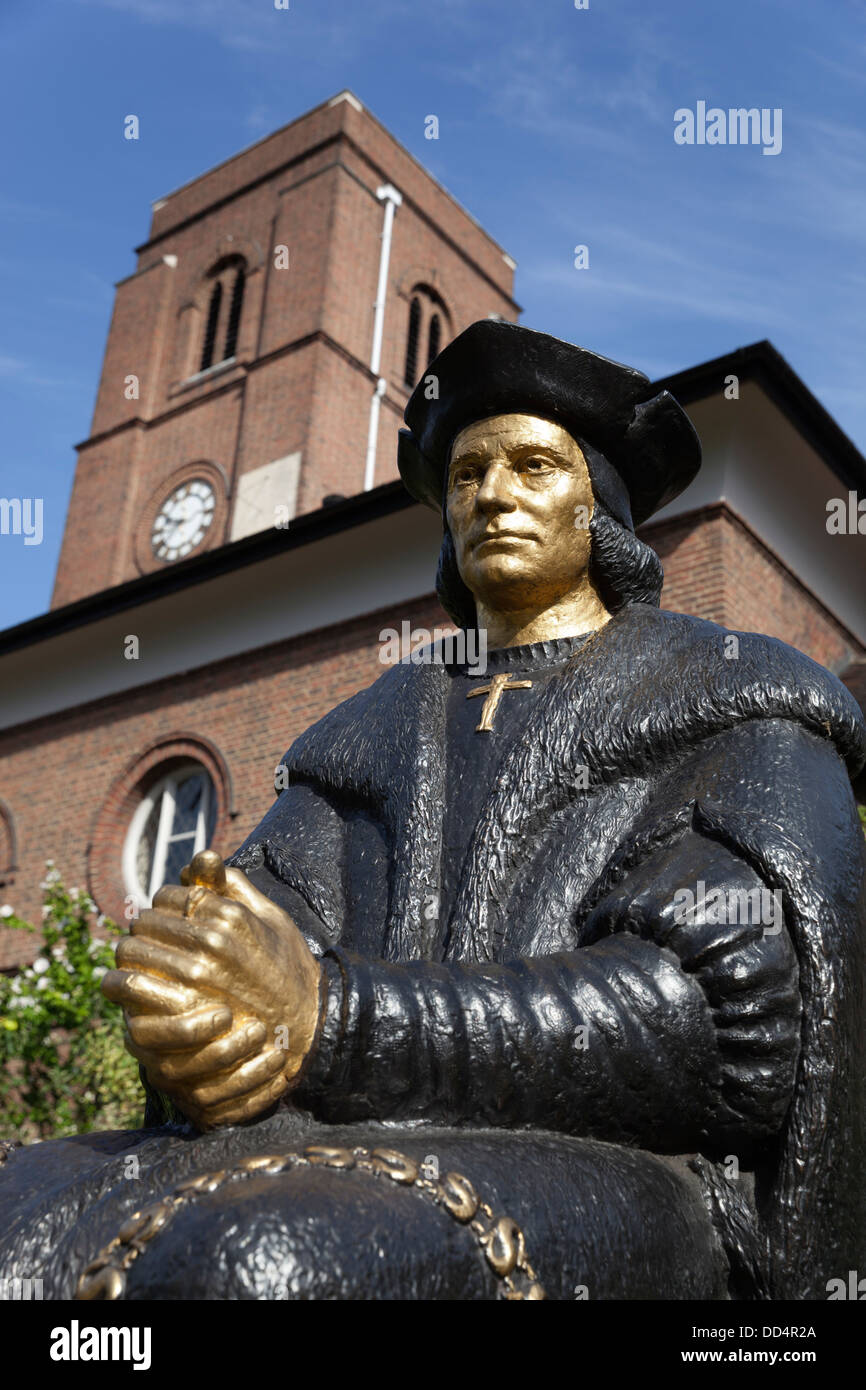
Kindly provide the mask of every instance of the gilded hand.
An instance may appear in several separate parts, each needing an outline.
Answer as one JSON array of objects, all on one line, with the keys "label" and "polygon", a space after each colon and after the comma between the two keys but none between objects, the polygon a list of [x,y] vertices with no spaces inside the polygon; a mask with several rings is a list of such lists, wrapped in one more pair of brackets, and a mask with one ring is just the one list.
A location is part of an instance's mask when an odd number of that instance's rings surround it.
[{"label": "gilded hand", "polygon": [[201,1130],[251,1119],[274,1103],[296,1079],[314,1041],[320,1013],[321,967],[289,915],[260,893],[238,869],[227,868],[213,851],[203,851],[181,872],[183,886],[165,885],[117,946],[117,966],[103,980],[103,993],[123,1007],[127,1025],[127,1048],[145,1067],[150,1084],[170,1095]]}]

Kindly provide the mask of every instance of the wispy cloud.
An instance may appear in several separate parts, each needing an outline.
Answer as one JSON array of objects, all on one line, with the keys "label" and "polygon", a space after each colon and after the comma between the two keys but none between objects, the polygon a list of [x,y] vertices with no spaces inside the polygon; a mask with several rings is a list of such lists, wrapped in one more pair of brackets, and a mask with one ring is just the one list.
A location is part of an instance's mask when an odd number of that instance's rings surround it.
[{"label": "wispy cloud", "polygon": [[8,356],[0,356],[0,376],[7,376],[14,375],[24,369],[27,364],[19,358]]},{"label": "wispy cloud", "polygon": [[551,14],[539,8],[537,30],[516,42],[506,26],[488,28],[480,57],[448,68],[447,75],[480,93],[480,105],[507,128],[520,129],[569,146],[572,150],[589,149],[598,157],[611,153],[626,158],[640,158],[640,144],[635,139],[633,122],[638,119],[645,127],[660,127],[671,122],[673,106],[665,91],[673,72],[689,72],[688,55],[663,17],[655,11],[650,19],[635,14],[616,31],[616,63],[599,65],[585,57],[579,26],[587,21],[581,12]]},{"label": "wispy cloud", "polygon": [[0,198],[0,221],[13,224],[20,223],[42,222],[57,216],[54,210],[32,203],[4,196]]},{"label": "wispy cloud", "polygon": [[274,115],[269,107],[259,104],[252,108],[244,118],[244,126],[255,135],[265,135],[274,130],[281,122],[281,118]]},{"label": "wispy cloud", "polygon": [[839,77],[846,81],[862,85],[866,78],[863,61],[866,56],[866,45],[861,45],[848,56],[860,58],[859,66],[853,66],[849,63],[842,62],[825,54],[802,48],[801,52],[808,63],[815,63],[835,77]]},{"label": "wispy cloud", "polygon": [[323,13],[317,0],[290,0],[290,8],[277,10],[271,0],[73,0],[85,8],[110,10],[134,17],[145,23],[205,32],[222,46],[243,53],[266,55],[296,44],[299,34],[303,33],[308,53],[316,49],[309,41],[318,38],[319,48],[331,61],[344,59],[375,41],[375,27],[380,24],[412,20],[404,0],[351,0],[351,11],[336,20]]},{"label": "wispy cloud", "polygon": [[244,21],[255,20],[257,11],[261,13],[261,7],[246,0],[185,0],[181,6],[172,0],[74,0],[83,7],[114,10],[152,24],[168,24],[185,27],[204,27],[215,30],[233,20],[237,27],[239,12],[244,15]]},{"label": "wispy cloud", "polygon": [[740,324],[759,318],[767,332],[793,329],[797,325],[794,315],[774,301],[765,277],[733,274],[722,269],[716,276],[709,276],[705,266],[693,267],[678,276],[671,267],[643,262],[637,275],[621,274],[621,267],[629,262],[624,258],[616,258],[612,272],[595,258],[587,270],[576,270],[564,256],[562,261],[531,264],[525,269],[524,278],[529,284],[573,294],[578,303],[585,298],[596,298],[608,303],[618,300],[634,304],[655,305],[664,310],[681,310],[698,319]]},{"label": "wispy cloud", "polygon": [[87,386],[83,380],[65,372],[58,375],[46,374],[42,368],[36,367],[27,360],[11,356],[0,356],[0,379],[6,382],[12,387],[66,389],[79,392]]}]

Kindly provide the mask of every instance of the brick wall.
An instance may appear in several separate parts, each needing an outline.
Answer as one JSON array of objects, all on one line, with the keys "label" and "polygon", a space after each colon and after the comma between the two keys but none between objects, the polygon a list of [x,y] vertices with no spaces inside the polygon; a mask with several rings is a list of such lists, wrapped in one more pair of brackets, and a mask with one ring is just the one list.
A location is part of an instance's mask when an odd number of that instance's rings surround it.
[{"label": "brick wall", "polygon": [[657,551],[666,571],[661,605],[671,610],[692,613],[736,630],[761,632],[784,641],[801,650],[840,677],[865,651],[853,636],[729,507],[720,503],[667,522],[645,525],[639,533]]}]

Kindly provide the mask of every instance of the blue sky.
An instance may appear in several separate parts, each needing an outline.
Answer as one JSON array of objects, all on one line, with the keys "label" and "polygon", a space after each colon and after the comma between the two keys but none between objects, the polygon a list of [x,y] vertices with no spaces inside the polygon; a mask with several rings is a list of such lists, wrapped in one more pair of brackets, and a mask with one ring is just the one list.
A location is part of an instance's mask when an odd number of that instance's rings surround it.
[{"label": "blue sky", "polygon": [[[525,322],[661,376],[761,338],[769,337],[860,447],[866,449],[866,393],[863,388],[866,311],[866,0],[744,0],[686,5],[669,0],[593,0],[577,11],[572,0],[295,0],[278,12],[272,0],[0,0],[0,304],[1,495],[44,498],[44,540],[37,546],[0,534],[0,629],[48,608],[75,462],[73,446],[88,434],[116,281],[134,270],[132,247],[147,237],[150,202],[348,86],[517,259],[516,294]],[[676,145],[673,112],[700,102],[719,107],[782,108],[782,151],[767,157],[759,146]],[[141,121],[141,139],[123,140],[123,118],[133,112]],[[439,141],[424,139],[425,116],[439,116]],[[574,247],[589,246],[589,269],[574,269]]]}]

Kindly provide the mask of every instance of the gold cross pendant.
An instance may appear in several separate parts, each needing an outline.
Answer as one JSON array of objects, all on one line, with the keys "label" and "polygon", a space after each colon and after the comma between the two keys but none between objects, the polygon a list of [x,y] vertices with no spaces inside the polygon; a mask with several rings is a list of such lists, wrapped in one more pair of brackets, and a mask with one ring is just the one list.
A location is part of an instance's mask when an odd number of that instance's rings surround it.
[{"label": "gold cross pendant", "polygon": [[467,698],[484,695],[488,696],[483,706],[480,721],[476,728],[476,732],[492,732],[494,719],[502,694],[506,690],[512,690],[531,687],[534,683],[530,680],[512,681],[512,673],[501,673],[494,676],[488,685],[478,687],[467,692]]}]

